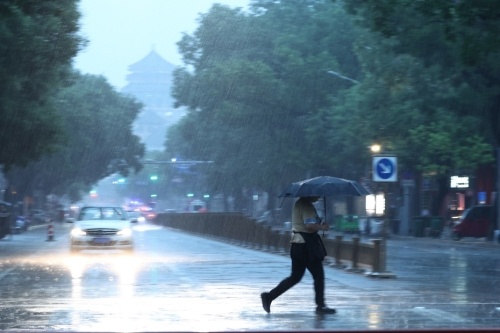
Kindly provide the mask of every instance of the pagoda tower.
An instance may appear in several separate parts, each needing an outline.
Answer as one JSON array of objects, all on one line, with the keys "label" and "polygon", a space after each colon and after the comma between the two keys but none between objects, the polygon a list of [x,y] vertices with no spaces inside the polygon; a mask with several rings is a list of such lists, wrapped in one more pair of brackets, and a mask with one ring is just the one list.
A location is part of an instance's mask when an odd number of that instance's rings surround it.
[{"label": "pagoda tower", "polygon": [[139,61],[129,66],[130,73],[127,76],[128,84],[120,91],[134,97],[144,105],[143,111],[139,115],[134,124],[134,133],[139,136],[145,145],[147,150],[163,150],[166,137],[166,132],[169,127],[177,122],[186,112],[182,109],[173,107],[174,102],[171,96],[171,90],[173,82],[173,73],[175,66],[164,59],[153,49],[149,54]]}]

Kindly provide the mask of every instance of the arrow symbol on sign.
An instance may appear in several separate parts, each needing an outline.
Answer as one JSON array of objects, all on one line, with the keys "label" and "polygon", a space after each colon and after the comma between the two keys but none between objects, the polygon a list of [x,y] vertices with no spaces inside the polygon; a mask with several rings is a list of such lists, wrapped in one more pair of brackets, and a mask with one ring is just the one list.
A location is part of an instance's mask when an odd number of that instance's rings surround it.
[{"label": "arrow symbol on sign", "polygon": [[379,165],[381,169],[381,173],[388,174],[392,173],[392,168],[390,164],[389,165],[383,164],[385,163],[380,162]]}]

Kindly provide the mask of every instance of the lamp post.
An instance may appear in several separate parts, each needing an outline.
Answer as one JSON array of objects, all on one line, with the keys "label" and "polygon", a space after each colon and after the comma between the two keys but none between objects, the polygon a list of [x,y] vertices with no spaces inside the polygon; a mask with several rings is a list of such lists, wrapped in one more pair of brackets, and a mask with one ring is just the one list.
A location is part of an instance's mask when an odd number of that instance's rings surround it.
[{"label": "lamp post", "polygon": [[[369,147],[372,154],[372,166],[373,180],[376,184],[374,192],[375,206],[375,216],[377,216],[377,197],[378,183],[383,182],[385,190],[384,192],[384,198],[387,191],[388,184],[397,180],[397,160],[395,156],[383,155],[379,155],[383,149],[380,144],[374,144]],[[382,222],[379,259],[379,271],[374,272],[367,274],[370,276],[375,277],[392,278],[396,276],[394,274],[386,270],[386,247],[388,223],[390,219],[390,215],[387,214],[387,203],[384,203],[384,209]]]},{"label": "lamp post", "polygon": [[[383,147],[379,144],[375,144],[377,143],[370,145],[369,148],[372,154],[372,158],[375,155],[380,153],[382,148]],[[377,194],[378,188],[377,183],[375,183],[374,190],[374,214],[376,217],[377,213]]]},{"label": "lamp post", "polygon": [[358,81],[353,79],[345,76],[337,72],[329,70],[327,73],[338,77],[345,80],[351,81],[353,83],[357,84],[360,82]]}]

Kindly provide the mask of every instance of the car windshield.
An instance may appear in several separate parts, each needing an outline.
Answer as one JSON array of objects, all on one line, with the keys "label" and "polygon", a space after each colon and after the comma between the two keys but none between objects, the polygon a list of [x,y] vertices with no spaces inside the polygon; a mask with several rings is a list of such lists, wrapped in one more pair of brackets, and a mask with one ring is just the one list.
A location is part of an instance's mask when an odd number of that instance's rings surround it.
[{"label": "car windshield", "polygon": [[78,220],[121,220],[126,219],[126,215],[120,208],[114,207],[93,207],[91,208],[83,208],[79,214]]},{"label": "car windshield", "polygon": [[438,331],[500,329],[500,0],[0,0],[0,332],[185,332]]}]

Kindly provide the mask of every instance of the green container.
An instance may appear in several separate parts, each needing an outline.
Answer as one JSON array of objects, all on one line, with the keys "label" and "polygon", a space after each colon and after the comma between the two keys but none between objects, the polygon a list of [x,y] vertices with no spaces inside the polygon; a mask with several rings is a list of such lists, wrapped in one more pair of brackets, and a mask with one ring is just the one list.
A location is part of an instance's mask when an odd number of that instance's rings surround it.
[{"label": "green container", "polygon": [[424,216],[415,216],[417,217],[413,217],[412,222],[413,230],[412,232],[414,237],[424,237],[424,235],[426,220]]},{"label": "green container", "polygon": [[439,216],[417,216],[412,219],[413,231],[413,237],[422,237],[426,236],[427,231],[430,236],[437,237],[441,234],[444,226],[444,219]]},{"label": "green container", "polygon": [[336,228],[338,231],[345,232],[353,232],[357,233],[360,231],[359,228],[359,216],[355,215],[339,215],[337,216],[336,217]]},{"label": "green container", "polygon": [[430,232],[432,237],[439,237],[441,234],[443,230],[444,224],[444,220],[442,217],[438,216],[432,216],[430,220]]}]

